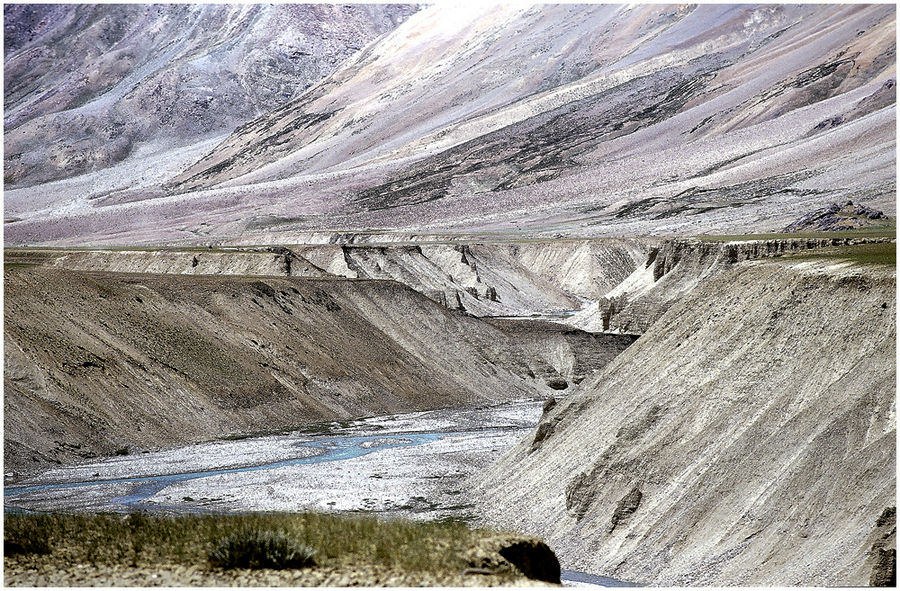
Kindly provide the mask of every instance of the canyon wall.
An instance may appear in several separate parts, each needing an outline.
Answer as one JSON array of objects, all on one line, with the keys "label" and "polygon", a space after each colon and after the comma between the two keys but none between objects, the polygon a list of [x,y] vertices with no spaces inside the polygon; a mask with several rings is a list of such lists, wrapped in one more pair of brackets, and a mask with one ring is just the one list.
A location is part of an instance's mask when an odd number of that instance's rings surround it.
[{"label": "canyon wall", "polygon": [[309,422],[541,396],[549,389],[535,375],[527,356],[502,332],[474,318],[449,310],[394,281],[232,276],[223,277],[84,272],[47,267],[11,265],[5,270],[4,455],[7,470],[19,471],[106,454],[125,448],[167,447],[239,433],[295,427]]},{"label": "canyon wall", "polygon": [[887,557],[895,542],[887,520],[896,504],[896,281],[894,268],[825,261],[758,260],[742,262],[700,283],[664,313],[632,346],[544,415],[534,437],[524,441],[476,479],[477,497],[487,520],[494,525],[543,535],[559,555],[564,567],[652,585],[867,585],[884,553]]},{"label": "canyon wall", "polygon": [[38,251],[51,258],[50,264],[61,268],[138,273],[261,275],[387,279],[398,281],[451,309],[461,309],[477,316],[520,315],[577,310],[587,301],[598,299],[625,279],[644,261],[653,242],[639,239],[601,239],[590,240],[440,244],[325,244],[284,247],[241,247],[170,249],[103,249],[58,251]]}]

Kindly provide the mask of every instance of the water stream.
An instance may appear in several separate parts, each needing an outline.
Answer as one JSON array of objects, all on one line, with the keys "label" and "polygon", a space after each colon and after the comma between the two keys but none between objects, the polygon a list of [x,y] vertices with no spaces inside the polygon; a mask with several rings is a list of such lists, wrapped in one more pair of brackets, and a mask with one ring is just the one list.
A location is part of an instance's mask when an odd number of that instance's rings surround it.
[{"label": "water stream", "polygon": [[[320,504],[335,508],[333,500],[360,499],[366,495],[421,499],[424,513],[438,516],[436,509],[459,516],[460,498],[448,496],[448,489],[467,475],[458,470],[462,466],[471,472],[471,453],[493,455],[512,445],[533,428],[540,414],[540,402],[463,412],[438,414],[423,413],[375,418],[355,423],[342,434],[266,437],[227,443],[198,444],[181,456],[166,452],[108,460],[93,465],[58,470],[44,476],[53,482],[36,482],[4,487],[4,510],[9,513],[55,510],[128,511],[145,510],[162,513],[212,513],[265,507],[265,490],[283,491],[300,486],[293,495],[306,501],[318,493]],[[634,586],[608,577],[566,570],[562,581],[568,586]],[[186,490],[190,495],[220,494],[224,491],[238,491],[231,505],[199,506],[186,494],[179,503]],[[263,449],[274,450],[278,459],[261,455],[243,465],[234,466],[236,453]],[[380,510],[386,513],[399,507],[388,504]],[[173,487],[169,496],[160,494],[168,488]],[[99,477],[100,471],[106,471],[107,477]],[[302,456],[291,449],[304,450]],[[209,465],[229,466],[209,469]],[[95,470],[92,478],[84,477]]]},{"label": "water stream", "polygon": [[373,452],[398,447],[417,446],[455,433],[393,433],[388,435],[324,437],[311,441],[297,442],[295,446],[316,450],[316,454],[255,465],[160,475],[64,482],[19,486],[4,487],[4,506],[6,510],[15,509],[14,501],[17,496],[38,492],[117,484],[135,485],[128,494],[110,498],[109,505],[136,508],[160,509],[159,505],[141,507],[143,502],[172,484],[210,476],[277,469],[282,467],[338,461],[359,457]]}]

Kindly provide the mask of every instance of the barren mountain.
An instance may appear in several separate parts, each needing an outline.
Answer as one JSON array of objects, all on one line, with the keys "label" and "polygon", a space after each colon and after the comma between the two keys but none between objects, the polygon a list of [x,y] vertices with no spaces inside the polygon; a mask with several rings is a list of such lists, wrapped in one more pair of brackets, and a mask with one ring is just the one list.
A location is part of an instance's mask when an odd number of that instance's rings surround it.
[{"label": "barren mountain", "polygon": [[[4,458],[17,473],[106,454],[186,443],[325,420],[553,395],[534,434],[473,479],[466,492],[493,525],[545,536],[566,567],[650,585],[864,585],[896,581],[896,262],[896,7],[892,5],[436,5],[10,5],[5,7],[5,244],[55,247],[6,249],[4,325]],[[799,231],[791,239],[761,240],[733,235]]]},{"label": "barren mountain", "polygon": [[[817,208],[846,199],[895,214],[895,6],[885,5],[690,5],[571,5],[452,7],[435,5],[415,13],[393,31],[346,59],[330,76],[235,129],[228,137],[155,152],[135,148],[123,163],[85,176],[7,193],[8,243],[210,242],[295,242],[310,231],[403,231],[410,234],[629,235],[776,230]],[[15,128],[17,136],[51,146],[69,145],[65,138]],[[223,85],[210,101],[242,101],[238,87]],[[191,67],[206,77],[212,61],[194,60]],[[138,72],[115,60],[127,80]],[[11,116],[25,111],[7,96]],[[31,51],[45,51],[39,39]],[[223,28],[220,39],[233,39]]]},{"label": "barren mountain", "polygon": [[414,12],[415,6],[366,5],[41,5],[11,4],[4,7],[5,58],[4,69],[5,181],[8,187],[38,184],[110,167],[153,146],[162,152],[231,132],[237,125],[283,104],[332,72],[341,62]]}]

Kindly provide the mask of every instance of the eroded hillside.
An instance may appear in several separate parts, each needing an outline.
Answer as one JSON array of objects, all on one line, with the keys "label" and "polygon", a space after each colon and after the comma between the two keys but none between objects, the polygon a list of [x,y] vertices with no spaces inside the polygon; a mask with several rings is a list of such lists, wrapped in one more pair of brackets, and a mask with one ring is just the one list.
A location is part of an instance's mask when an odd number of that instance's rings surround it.
[{"label": "eroded hillside", "polygon": [[500,331],[476,319],[448,309],[393,281],[86,273],[34,266],[9,266],[5,273],[4,454],[8,471],[114,452],[127,447],[169,446],[239,433],[296,426],[305,422],[540,396],[546,386],[536,378],[525,355]]},{"label": "eroded hillside", "polygon": [[483,512],[491,523],[543,535],[557,551],[564,566],[653,585],[865,585],[874,580],[896,542],[887,519],[896,503],[896,281],[893,267],[812,258],[743,262],[700,283],[656,321],[634,345],[543,417],[537,433],[477,478]]},{"label": "eroded hillside", "polygon": [[4,179],[8,187],[34,185],[111,167],[135,154],[164,151],[229,134],[236,126],[291,99],[332,72],[345,59],[416,11],[413,5],[243,5],[44,5],[10,4],[4,7],[5,60],[4,65]]},{"label": "eroded hillside", "polygon": [[856,237],[831,237],[779,238],[760,240],[713,240],[679,239],[663,241],[649,248],[646,260],[621,282],[600,297],[596,306],[589,306],[566,320],[573,326],[592,332],[616,332],[642,335],[670,308],[683,299],[706,280],[727,271],[738,262],[763,258],[776,258],[814,252],[823,253],[835,250],[872,247],[892,251],[894,239],[886,231],[884,236]]},{"label": "eroded hillside", "polygon": [[[35,250],[36,256],[46,257],[50,265],[70,269],[137,273],[263,275],[395,280],[407,285],[448,308],[464,310],[477,316],[526,316],[535,313],[558,313],[579,309],[585,301],[597,300],[623,281],[645,260],[653,242],[635,239],[606,239],[602,240],[566,240],[533,242],[436,244],[329,244],[282,247],[238,247],[218,249],[111,249]],[[26,251],[15,253],[15,257],[27,256]]]}]

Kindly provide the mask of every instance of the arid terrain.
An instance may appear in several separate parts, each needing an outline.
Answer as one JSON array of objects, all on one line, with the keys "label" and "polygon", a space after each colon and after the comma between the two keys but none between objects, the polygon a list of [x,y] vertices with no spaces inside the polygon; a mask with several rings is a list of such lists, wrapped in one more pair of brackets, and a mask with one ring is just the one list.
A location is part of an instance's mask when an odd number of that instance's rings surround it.
[{"label": "arid terrain", "polygon": [[[437,5],[4,5],[4,471],[6,584],[420,585],[554,584],[705,586],[890,586],[896,583],[896,11],[893,5]],[[209,546],[242,518],[268,530],[232,530],[229,540],[286,552],[285,570],[223,565]],[[313,539],[322,563],[296,563]]]},{"label": "arid terrain", "polygon": [[[684,235],[778,230],[811,211],[848,198],[895,215],[895,7],[888,5],[696,5],[470,5],[451,10],[394,8],[329,10],[310,18],[281,7],[173,7],[161,16],[140,13],[150,27],[105,10],[105,22],[84,6],[63,19],[54,12],[37,23],[16,18],[19,8],[7,7],[6,27],[20,31],[6,49],[6,244],[302,243],[345,231],[376,238],[386,232],[420,236],[499,233],[516,237]],[[33,80],[38,59],[55,64],[69,52],[90,61],[101,79],[69,89],[76,72]],[[130,142],[128,151],[102,157],[116,142]],[[144,57],[135,47],[167,48]],[[78,18],[96,25],[72,31]],[[120,26],[111,37],[109,22],[123,22]],[[173,46],[168,34],[186,39]]]},{"label": "arid terrain", "polygon": [[636,343],[544,416],[533,439],[526,440],[476,479],[484,492],[481,504],[493,523],[541,534],[576,568],[654,585],[866,585],[878,553],[872,547],[885,532],[875,525],[895,504],[896,281],[893,268],[847,265],[834,260],[744,262],[695,288],[652,324]]}]

